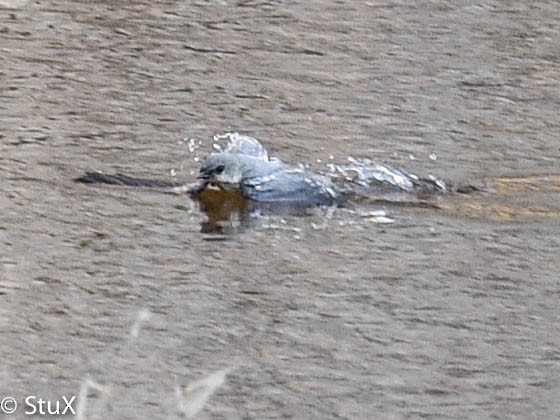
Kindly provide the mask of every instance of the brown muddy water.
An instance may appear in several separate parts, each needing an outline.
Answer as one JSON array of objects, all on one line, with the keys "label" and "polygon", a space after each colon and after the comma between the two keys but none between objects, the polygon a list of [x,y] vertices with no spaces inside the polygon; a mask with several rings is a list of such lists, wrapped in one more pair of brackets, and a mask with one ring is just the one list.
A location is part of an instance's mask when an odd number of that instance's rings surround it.
[{"label": "brown muddy water", "polygon": [[[32,395],[53,401],[80,395],[78,419],[169,419],[195,415],[202,419],[487,419],[555,419],[560,417],[560,167],[560,19],[560,4],[555,1],[336,1],[103,1],[93,2],[1,0],[0,13],[0,397],[14,396],[19,405],[16,413],[0,418],[29,418],[24,398]],[[345,162],[348,157],[366,157],[390,163],[419,174],[488,186],[488,194],[441,197],[438,210],[365,203],[359,212],[317,210],[304,217],[265,217],[248,229],[223,236],[200,233],[205,217],[188,198],[145,189],[74,184],[72,179],[87,170],[193,182],[201,158],[212,150],[212,135],[235,130],[261,139],[272,154],[290,162],[306,162],[319,171],[329,162]],[[378,223],[377,211],[384,210],[393,223]],[[190,153],[188,139],[202,140],[202,147]]]}]

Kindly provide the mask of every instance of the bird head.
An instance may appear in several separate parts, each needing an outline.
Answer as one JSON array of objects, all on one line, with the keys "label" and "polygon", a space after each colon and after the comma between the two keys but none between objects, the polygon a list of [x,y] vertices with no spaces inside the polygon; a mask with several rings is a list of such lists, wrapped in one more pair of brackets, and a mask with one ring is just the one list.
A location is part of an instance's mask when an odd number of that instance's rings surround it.
[{"label": "bird head", "polygon": [[239,156],[235,154],[225,153],[219,153],[210,156],[203,161],[199,173],[198,178],[207,182],[215,185],[222,189],[230,191],[239,189],[242,178],[242,171]]}]

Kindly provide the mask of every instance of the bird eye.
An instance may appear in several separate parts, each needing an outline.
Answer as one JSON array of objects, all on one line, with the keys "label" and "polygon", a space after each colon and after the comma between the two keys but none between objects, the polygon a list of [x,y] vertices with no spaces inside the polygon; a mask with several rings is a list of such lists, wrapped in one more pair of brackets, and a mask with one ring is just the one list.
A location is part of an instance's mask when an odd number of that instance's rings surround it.
[{"label": "bird eye", "polygon": [[221,174],[224,170],[225,169],[224,165],[221,165],[217,166],[215,171],[217,174]]}]

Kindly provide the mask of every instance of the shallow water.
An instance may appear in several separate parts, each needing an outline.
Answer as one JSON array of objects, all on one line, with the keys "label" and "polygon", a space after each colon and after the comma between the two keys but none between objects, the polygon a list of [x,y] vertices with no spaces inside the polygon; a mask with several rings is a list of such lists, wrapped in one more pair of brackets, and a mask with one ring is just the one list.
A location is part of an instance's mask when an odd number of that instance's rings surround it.
[{"label": "shallow water", "polygon": [[[399,2],[168,2],[30,2],[17,2],[18,9],[0,8],[0,318],[0,394],[15,397],[77,395],[87,379],[103,387],[86,397],[88,418],[176,418],[185,392],[176,392],[199,378],[228,369],[224,384],[211,396],[199,418],[438,418],[555,419],[560,411],[559,218],[559,122],[558,4],[554,2]],[[201,158],[212,151],[212,135],[235,130],[261,139],[273,157],[327,171],[329,162],[346,162],[349,157],[386,162],[420,175],[488,186],[488,194],[472,196],[448,195],[435,200],[439,209],[364,203],[359,211],[316,209],[304,217],[261,217],[253,227],[231,235],[208,235],[199,231],[206,218],[188,198],[152,190],[74,184],[72,179],[87,170],[193,182]],[[394,223],[377,223],[380,210]],[[14,418],[27,417],[20,408]]]}]

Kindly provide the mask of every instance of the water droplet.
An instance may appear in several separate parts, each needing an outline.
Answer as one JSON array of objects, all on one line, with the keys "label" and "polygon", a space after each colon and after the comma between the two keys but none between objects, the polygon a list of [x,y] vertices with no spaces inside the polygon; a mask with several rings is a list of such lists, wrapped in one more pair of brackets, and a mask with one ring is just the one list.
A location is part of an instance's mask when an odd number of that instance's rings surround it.
[{"label": "water droplet", "polygon": [[[190,153],[192,153],[199,147],[200,143],[197,146],[197,140],[192,138],[190,139],[188,139],[188,149]],[[185,138],[184,140],[186,140]]]}]

